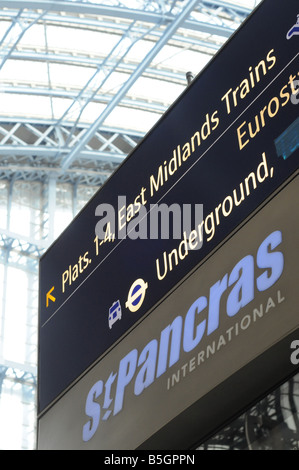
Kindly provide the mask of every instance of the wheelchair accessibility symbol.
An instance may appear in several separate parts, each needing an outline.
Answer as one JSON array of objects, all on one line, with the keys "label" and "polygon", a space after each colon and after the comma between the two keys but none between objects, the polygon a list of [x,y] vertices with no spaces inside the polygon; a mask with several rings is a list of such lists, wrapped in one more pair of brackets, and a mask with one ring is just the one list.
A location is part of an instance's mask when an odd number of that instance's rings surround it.
[{"label": "wheelchair accessibility symbol", "polygon": [[135,281],[131,287],[129,292],[127,301],[125,305],[131,312],[135,312],[139,310],[143,303],[145,298],[146,291],[148,287],[148,283],[146,283],[143,279],[139,279]]}]

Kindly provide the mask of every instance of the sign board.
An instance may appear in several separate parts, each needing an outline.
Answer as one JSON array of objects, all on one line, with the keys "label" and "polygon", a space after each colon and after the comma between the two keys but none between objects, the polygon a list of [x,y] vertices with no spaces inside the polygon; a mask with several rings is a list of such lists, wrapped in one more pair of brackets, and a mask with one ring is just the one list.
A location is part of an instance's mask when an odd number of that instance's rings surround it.
[{"label": "sign board", "polygon": [[[42,258],[40,263],[39,334],[39,412],[43,411],[62,393],[132,328],[185,276],[216,247],[299,167],[298,132],[299,89],[298,54],[299,37],[296,32],[298,0],[265,0],[207,67],[194,81],[82,211]],[[189,225],[177,238],[153,236],[153,214],[157,214],[157,207],[166,209],[162,221],[170,215],[166,211],[176,204],[182,213],[189,208],[203,207],[202,219]],[[101,238],[96,235],[101,230],[106,234]]]},{"label": "sign board", "polygon": [[[299,335],[298,294],[299,254],[299,226],[298,213],[299,175],[266,205],[209,258],[77,383],[41,418],[39,426],[39,449],[135,449],[139,447],[158,449],[189,448],[200,430],[203,437],[284,378],[295,369],[291,362],[291,340],[287,339],[293,334]],[[282,344],[278,354],[270,348],[277,348]],[[158,439],[151,441],[156,434]],[[212,394],[218,392],[217,398]]]}]

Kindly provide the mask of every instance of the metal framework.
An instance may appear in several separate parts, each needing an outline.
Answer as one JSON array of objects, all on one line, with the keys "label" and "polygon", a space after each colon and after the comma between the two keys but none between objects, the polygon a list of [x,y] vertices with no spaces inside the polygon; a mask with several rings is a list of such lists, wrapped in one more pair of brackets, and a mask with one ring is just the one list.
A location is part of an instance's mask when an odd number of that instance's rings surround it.
[{"label": "metal framework", "polygon": [[[25,315],[29,315],[30,338],[25,339],[29,349],[36,348],[37,275],[39,257],[54,239],[57,212],[68,209],[73,217],[98,187],[99,188],[142,138],[145,132],[138,129],[132,119],[121,124],[113,124],[113,117],[118,111],[150,113],[153,120],[162,115],[171,103],[167,98],[153,98],[151,92],[162,84],[171,85],[181,90],[186,86],[186,69],[177,62],[175,66],[158,59],[160,53],[168,49],[178,55],[186,51],[210,59],[250,13],[256,2],[248,0],[246,7],[233,0],[106,0],[102,1],[74,0],[0,0],[0,262],[3,268],[3,277],[0,272],[0,295],[2,290],[2,311],[0,317],[0,402],[3,382],[8,373],[10,382],[28,385],[32,401],[36,382],[36,364],[31,362],[15,363],[6,358],[3,347],[7,307],[6,289],[9,268],[17,268],[26,272],[31,284],[36,286],[33,294],[28,296]],[[108,35],[115,40],[104,50],[86,47],[75,50],[68,45],[52,43],[53,31],[61,31]],[[33,114],[30,104],[23,112],[4,110],[1,104],[1,98],[9,97],[17,102],[27,98],[33,101],[46,99],[50,104],[48,112],[41,110],[40,117]],[[80,69],[86,79],[75,85],[70,85],[53,79],[52,69],[54,65]],[[27,208],[29,230],[16,227],[17,208],[23,206]],[[29,77],[21,72],[34,64],[46,64],[46,79],[33,74]],[[149,80],[152,87],[139,94],[133,89],[139,79]],[[31,32],[42,38],[41,43],[25,40]],[[20,71],[12,77],[5,72],[14,66]],[[110,85],[117,74],[121,79],[116,86]],[[139,53],[138,60],[132,52],[137,49]],[[190,63],[190,69],[196,68],[196,63]]]},{"label": "metal framework", "polygon": [[211,438],[198,447],[198,450],[297,450],[299,441],[299,377],[298,374],[259,402]]}]

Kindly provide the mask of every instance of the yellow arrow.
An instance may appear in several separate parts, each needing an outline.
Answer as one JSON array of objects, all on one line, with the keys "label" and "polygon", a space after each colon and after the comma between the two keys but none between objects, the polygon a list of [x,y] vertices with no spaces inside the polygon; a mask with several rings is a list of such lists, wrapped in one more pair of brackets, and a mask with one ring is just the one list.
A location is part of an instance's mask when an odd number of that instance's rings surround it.
[{"label": "yellow arrow", "polygon": [[46,307],[50,306],[49,305],[49,300],[53,301],[54,303],[56,300],[56,298],[50,294],[53,292],[54,288],[54,286],[53,286],[46,295]]}]

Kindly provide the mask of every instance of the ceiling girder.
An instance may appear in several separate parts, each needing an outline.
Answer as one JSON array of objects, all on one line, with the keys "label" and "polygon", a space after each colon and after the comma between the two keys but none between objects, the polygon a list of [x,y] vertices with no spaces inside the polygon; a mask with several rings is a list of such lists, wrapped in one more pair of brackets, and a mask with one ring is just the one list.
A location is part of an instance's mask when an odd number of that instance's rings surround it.
[{"label": "ceiling girder", "polygon": [[[74,13],[80,15],[110,16],[119,18],[150,23],[160,23],[161,19],[161,11],[149,11],[117,6],[106,5],[80,1],[69,1],[33,0],[29,1],[23,0],[0,0],[0,7],[11,9],[21,9],[25,8],[35,10],[46,10],[50,12],[61,12]],[[210,34],[224,35],[227,38],[233,31],[221,25],[199,22],[191,18],[186,18],[181,26],[187,29],[196,30],[201,30]],[[214,9],[220,9],[228,13],[233,12],[244,19],[250,13],[250,9],[228,3],[223,1],[216,0],[203,2],[204,6]],[[162,18],[162,24],[166,25],[174,19],[174,16],[166,13]]]}]

